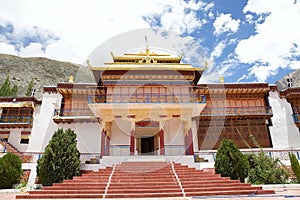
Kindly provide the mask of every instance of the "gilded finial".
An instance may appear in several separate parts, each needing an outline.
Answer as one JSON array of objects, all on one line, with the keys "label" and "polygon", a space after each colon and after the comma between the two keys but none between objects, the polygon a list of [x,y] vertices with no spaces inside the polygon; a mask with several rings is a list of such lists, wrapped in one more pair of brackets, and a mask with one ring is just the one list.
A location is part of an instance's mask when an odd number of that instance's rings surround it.
[{"label": "gilded finial", "polygon": [[112,51],[111,53],[111,55],[113,59],[114,61],[116,57],[114,55]]},{"label": "gilded finial", "polygon": [[147,36],[145,36],[145,41],[146,51],[146,55],[149,55],[149,48],[148,45],[149,47],[149,42],[147,38]]},{"label": "gilded finial", "polygon": [[219,81],[219,82],[223,84],[224,82],[224,77],[225,76],[221,75]]},{"label": "gilded finial", "polygon": [[74,78],[75,77],[71,76],[69,78],[69,83],[74,83]]},{"label": "gilded finial", "polygon": [[86,61],[86,62],[89,67],[92,67],[90,64],[89,60]]}]

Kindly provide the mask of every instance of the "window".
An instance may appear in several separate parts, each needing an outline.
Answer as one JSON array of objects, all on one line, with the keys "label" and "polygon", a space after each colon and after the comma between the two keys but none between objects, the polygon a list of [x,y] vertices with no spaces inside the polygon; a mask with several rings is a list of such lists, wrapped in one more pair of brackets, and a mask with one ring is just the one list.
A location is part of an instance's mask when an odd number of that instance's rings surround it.
[{"label": "window", "polygon": [[4,141],[2,142],[7,142],[9,137],[10,132],[8,131],[0,131],[0,140]]},{"label": "window", "polygon": [[22,131],[21,133],[21,137],[20,144],[29,144],[29,139],[31,132],[29,131]]},{"label": "window", "polygon": [[25,139],[23,139],[21,138],[20,144],[29,144],[29,138]]}]

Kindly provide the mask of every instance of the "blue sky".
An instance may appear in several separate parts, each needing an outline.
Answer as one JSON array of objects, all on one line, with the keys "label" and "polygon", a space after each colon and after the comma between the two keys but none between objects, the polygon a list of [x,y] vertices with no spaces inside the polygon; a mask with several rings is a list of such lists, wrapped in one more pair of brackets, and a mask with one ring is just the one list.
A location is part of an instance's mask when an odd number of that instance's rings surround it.
[{"label": "blue sky", "polygon": [[[196,58],[205,51],[206,58],[209,62],[209,66],[203,77],[202,82],[217,82],[221,74],[225,77],[225,82],[251,82],[256,81],[273,83],[295,70],[300,68],[300,31],[298,23],[300,16],[300,3],[296,0],[218,0],[210,1],[156,0],[150,1],[142,0],[120,1],[116,0],[106,1],[91,0],[87,1],[79,0],[75,1],[67,0],[61,1],[57,0],[49,1],[29,0],[25,1],[17,0],[1,0],[0,5],[0,52],[25,57],[40,56],[82,64],[91,52],[100,45],[114,36],[133,30],[151,28],[162,28],[177,33],[183,38],[188,38],[201,48],[189,55],[191,50],[181,50],[185,53],[187,62],[198,62],[187,59],[192,55]],[[151,47],[151,37],[149,43]]]}]

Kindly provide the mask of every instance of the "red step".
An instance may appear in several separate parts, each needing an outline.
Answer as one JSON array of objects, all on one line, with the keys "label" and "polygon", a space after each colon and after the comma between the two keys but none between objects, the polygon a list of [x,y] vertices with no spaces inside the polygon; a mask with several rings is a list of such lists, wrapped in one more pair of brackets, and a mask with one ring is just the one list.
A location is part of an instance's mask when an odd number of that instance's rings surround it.
[{"label": "red step", "polygon": [[260,187],[254,187],[249,184],[241,183],[237,180],[231,180],[227,177],[223,177],[206,170],[198,170],[177,164],[174,164],[174,168],[182,186],[183,190],[180,187],[172,168],[171,164],[166,162],[127,162],[116,165],[110,184],[107,183],[112,172],[112,168],[103,169],[96,172],[90,172],[78,177],[74,177],[73,180],[66,180],[61,183],[56,183],[51,186],[44,187],[40,190],[30,191],[29,194],[17,195],[15,199],[41,199],[48,198],[52,199],[57,198],[63,199],[66,198],[70,199],[79,198],[146,198],[171,197],[175,197],[192,196],[208,196],[225,195],[274,194],[274,190],[264,190]]}]

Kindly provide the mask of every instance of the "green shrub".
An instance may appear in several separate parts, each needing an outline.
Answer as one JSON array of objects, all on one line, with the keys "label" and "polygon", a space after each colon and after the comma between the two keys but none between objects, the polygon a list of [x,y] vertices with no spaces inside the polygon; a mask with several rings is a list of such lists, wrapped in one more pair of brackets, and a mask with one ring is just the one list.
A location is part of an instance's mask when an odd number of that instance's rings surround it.
[{"label": "green shrub", "polygon": [[297,158],[295,154],[291,153],[289,153],[290,163],[291,161],[291,167],[294,174],[298,183],[300,183],[300,166]]},{"label": "green shrub", "polygon": [[283,184],[287,182],[289,177],[289,173],[287,169],[282,165],[279,159],[280,158],[273,159],[267,155],[262,151],[260,151],[257,155],[253,154],[248,155],[248,159],[250,167],[249,172],[249,182],[253,184]]},{"label": "green shrub", "polygon": [[249,164],[247,160],[247,157],[239,150],[237,146],[232,140],[228,140],[224,139],[221,144],[217,151],[215,163],[215,169],[217,174],[221,174],[221,176],[225,177],[229,177],[234,180],[239,180],[244,183],[245,178],[248,176]]},{"label": "green shrub", "polygon": [[5,154],[1,159],[0,157],[0,188],[4,189],[5,188],[12,188],[13,185],[19,183],[21,178],[22,172],[22,163],[20,157],[16,155],[9,152],[10,153]]},{"label": "green shrub", "polygon": [[38,177],[39,175],[40,182],[44,185],[51,185],[54,183],[59,183],[66,179],[72,179],[74,175],[79,175],[80,171],[80,154],[76,146],[77,145],[76,134],[70,128],[63,132],[63,129],[58,129],[53,135],[47,146],[43,155],[39,161],[38,159],[37,172]]}]

